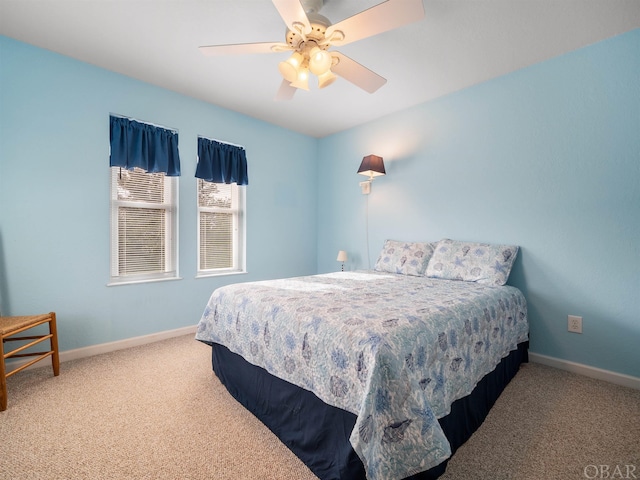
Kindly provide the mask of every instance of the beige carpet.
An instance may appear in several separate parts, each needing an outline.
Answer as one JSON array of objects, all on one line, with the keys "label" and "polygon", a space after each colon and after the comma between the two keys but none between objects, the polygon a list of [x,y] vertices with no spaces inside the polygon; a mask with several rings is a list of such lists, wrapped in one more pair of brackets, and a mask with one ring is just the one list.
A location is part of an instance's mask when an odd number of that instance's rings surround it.
[{"label": "beige carpet", "polygon": [[[55,479],[312,479],[316,478],[270,431],[231,398],[210,369],[210,349],[189,335],[126,350],[63,363],[60,377],[53,377],[50,368],[38,368],[19,373],[9,379],[9,410],[0,413],[0,479],[20,480]],[[525,365],[499,400],[480,430],[453,456],[443,480],[472,479],[585,479],[602,472],[589,465],[607,465],[611,474],[617,466],[630,465],[640,479],[640,391],[620,387],[535,364]]]}]

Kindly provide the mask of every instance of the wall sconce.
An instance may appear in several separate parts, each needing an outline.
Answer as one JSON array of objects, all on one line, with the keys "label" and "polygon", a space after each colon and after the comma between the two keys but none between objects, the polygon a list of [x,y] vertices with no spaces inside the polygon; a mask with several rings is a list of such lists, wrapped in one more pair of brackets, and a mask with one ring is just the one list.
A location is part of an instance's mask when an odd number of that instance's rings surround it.
[{"label": "wall sconce", "polygon": [[368,180],[359,183],[363,194],[369,194],[371,190],[371,183],[376,175],[377,176],[386,175],[383,158],[375,155],[368,155],[363,158],[357,173],[362,175],[369,176]]},{"label": "wall sconce", "polygon": [[342,263],[342,267],[341,271],[344,271],[344,264],[347,260],[347,255],[346,251],[340,250],[337,257],[337,261]]}]

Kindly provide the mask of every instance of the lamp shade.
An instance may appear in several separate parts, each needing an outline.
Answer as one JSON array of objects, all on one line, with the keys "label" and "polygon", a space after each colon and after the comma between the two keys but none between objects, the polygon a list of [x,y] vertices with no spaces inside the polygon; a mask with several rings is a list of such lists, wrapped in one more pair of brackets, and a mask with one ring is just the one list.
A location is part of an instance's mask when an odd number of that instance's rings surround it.
[{"label": "lamp shade", "polygon": [[375,155],[366,155],[363,159],[357,173],[371,177],[385,175],[386,173],[383,161],[383,158]]},{"label": "lamp shade", "polygon": [[331,84],[337,79],[336,75],[331,72],[331,70],[327,70],[326,72],[318,76],[318,87],[320,88],[324,88],[327,86]]},{"label": "lamp shade", "polygon": [[340,250],[337,257],[337,261],[342,262],[346,262],[347,260],[347,255],[346,251]]},{"label": "lamp shade", "polygon": [[327,51],[322,49],[318,47],[313,47],[310,52],[309,68],[312,73],[319,76],[328,71],[332,65],[332,57]]},{"label": "lamp shade", "polygon": [[302,63],[304,59],[302,55],[298,52],[294,52],[288,60],[279,63],[279,70],[284,79],[290,82],[294,82],[298,76],[298,70]]},{"label": "lamp shade", "polygon": [[298,68],[296,81],[291,82],[291,86],[295,87],[300,89],[309,90],[308,81],[309,83],[309,70],[307,66],[302,66]]}]

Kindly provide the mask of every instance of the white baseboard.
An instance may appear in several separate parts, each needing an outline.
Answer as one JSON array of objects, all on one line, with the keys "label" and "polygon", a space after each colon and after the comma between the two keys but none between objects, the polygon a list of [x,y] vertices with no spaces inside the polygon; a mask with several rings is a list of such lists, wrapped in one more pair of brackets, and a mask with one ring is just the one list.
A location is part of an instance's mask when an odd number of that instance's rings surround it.
[{"label": "white baseboard", "polygon": [[640,378],[594,367],[552,357],[531,352],[529,352],[529,359],[531,362],[538,363],[568,371],[615,384],[640,390]]},{"label": "white baseboard", "polygon": [[[68,361],[138,346],[192,333],[195,334],[197,326],[193,325],[172,330],[165,331],[147,335],[130,338],[117,341],[94,345],[71,350],[63,351],[59,353],[60,363]],[[7,361],[7,370],[10,371],[29,361],[28,359],[25,360],[11,360]],[[28,369],[46,366],[50,368],[51,363],[48,360],[31,365]]]}]

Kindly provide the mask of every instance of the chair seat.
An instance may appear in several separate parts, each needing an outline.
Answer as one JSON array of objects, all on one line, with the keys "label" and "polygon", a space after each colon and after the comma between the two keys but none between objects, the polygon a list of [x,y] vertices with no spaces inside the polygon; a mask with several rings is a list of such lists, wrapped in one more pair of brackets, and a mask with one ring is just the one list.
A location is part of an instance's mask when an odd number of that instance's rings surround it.
[{"label": "chair seat", "polygon": [[50,313],[45,314],[25,316],[5,317],[0,317],[0,335],[5,336],[9,335],[12,332],[25,327],[34,326],[48,320],[50,316]]},{"label": "chair seat", "polygon": [[[51,357],[54,376],[59,376],[59,357],[57,336],[56,315],[54,311],[44,314],[21,316],[0,317],[0,412],[7,409],[7,378],[46,358]],[[6,359],[33,357],[30,361],[19,366],[10,371],[7,371]],[[48,341],[51,348],[47,350],[33,352],[31,348]],[[48,324],[48,333],[41,334],[36,331],[32,332],[29,330],[44,324]],[[4,349],[7,342],[13,343],[17,341],[20,345],[9,351]],[[29,331],[26,335],[17,335]]]}]

